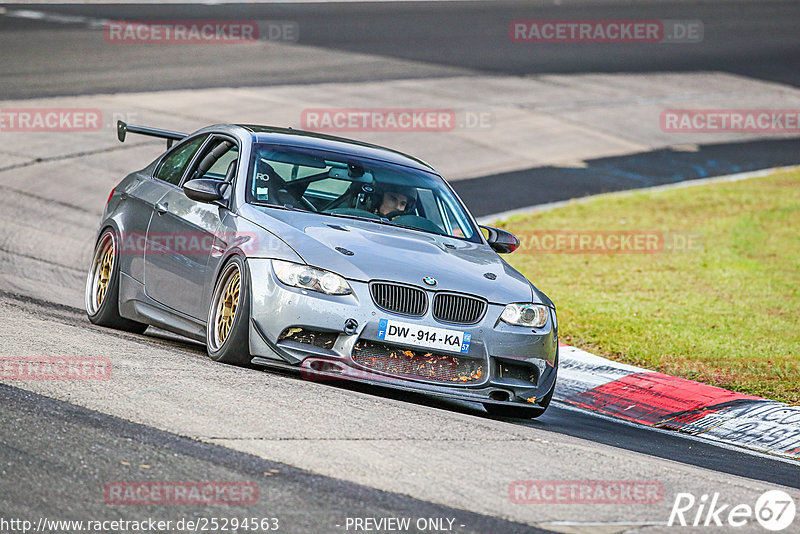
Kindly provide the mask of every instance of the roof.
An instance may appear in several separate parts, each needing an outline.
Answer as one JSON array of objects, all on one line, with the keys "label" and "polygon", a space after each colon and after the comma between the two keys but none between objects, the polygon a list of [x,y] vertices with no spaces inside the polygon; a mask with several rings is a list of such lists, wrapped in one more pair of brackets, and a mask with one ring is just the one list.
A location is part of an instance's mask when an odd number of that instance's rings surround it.
[{"label": "roof", "polygon": [[389,162],[421,170],[436,172],[430,165],[415,157],[390,149],[376,145],[355,140],[289,128],[284,128],[256,125],[246,125],[240,124],[239,126],[253,133],[255,142],[264,143],[273,143],[291,146],[316,149],[340,153],[346,153],[361,157]]}]

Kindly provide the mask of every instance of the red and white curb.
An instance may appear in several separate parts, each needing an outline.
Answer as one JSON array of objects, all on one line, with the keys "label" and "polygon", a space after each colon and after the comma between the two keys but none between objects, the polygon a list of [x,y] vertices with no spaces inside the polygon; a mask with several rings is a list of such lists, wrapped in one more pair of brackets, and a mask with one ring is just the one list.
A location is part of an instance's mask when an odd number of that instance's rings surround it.
[{"label": "red and white curb", "polygon": [[559,374],[554,398],[570,405],[641,424],[669,430],[673,430],[800,461],[800,407],[749,395],[612,361],[571,346],[559,345]]}]

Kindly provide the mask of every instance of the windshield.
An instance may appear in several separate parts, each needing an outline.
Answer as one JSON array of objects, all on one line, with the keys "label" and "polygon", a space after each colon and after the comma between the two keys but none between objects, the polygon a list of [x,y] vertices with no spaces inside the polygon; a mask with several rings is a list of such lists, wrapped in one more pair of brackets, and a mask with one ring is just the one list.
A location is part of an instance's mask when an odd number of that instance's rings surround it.
[{"label": "windshield", "polygon": [[302,210],[332,216],[361,218],[385,224],[389,224],[480,243],[480,239],[465,210],[440,177],[433,174],[385,162],[335,153],[301,148],[255,144],[252,157],[247,190],[247,202],[255,204]]}]

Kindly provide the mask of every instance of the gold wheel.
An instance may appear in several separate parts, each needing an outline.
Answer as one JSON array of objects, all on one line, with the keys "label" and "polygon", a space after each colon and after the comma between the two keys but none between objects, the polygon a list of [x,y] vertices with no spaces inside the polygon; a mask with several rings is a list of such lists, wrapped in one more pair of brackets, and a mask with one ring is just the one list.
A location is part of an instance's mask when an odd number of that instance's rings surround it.
[{"label": "gold wheel", "polygon": [[92,315],[97,314],[104,301],[110,286],[115,264],[115,246],[113,234],[109,232],[103,235],[97,247],[87,281],[86,302],[87,311]]},{"label": "gold wheel", "polygon": [[221,279],[222,280],[217,290],[217,295],[215,299],[213,325],[213,349],[218,350],[223,345],[230,334],[239,304],[240,299],[241,277],[240,269],[237,264],[231,263],[224,273]]},{"label": "gold wheel", "polygon": [[102,304],[108,289],[112,270],[114,255],[113,247],[108,247],[104,254],[99,267],[99,273],[97,282],[96,303],[98,307]]}]

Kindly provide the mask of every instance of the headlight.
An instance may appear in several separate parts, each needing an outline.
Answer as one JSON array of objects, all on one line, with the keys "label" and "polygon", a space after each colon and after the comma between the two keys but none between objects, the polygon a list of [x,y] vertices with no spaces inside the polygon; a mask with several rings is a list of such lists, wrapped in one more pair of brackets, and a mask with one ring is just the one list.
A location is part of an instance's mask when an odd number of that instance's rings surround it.
[{"label": "headlight", "polygon": [[527,304],[513,303],[506,306],[502,313],[500,318],[505,322],[512,325],[541,328],[547,323],[549,312],[546,306],[539,304]]},{"label": "headlight", "polygon": [[332,272],[318,269],[304,265],[297,264],[273,259],[272,263],[275,274],[280,281],[286,285],[323,293],[331,295],[343,295],[352,293],[352,289],[344,278]]}]

